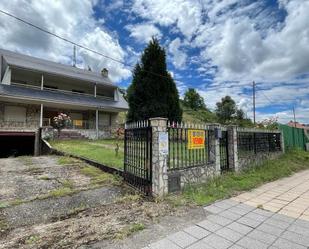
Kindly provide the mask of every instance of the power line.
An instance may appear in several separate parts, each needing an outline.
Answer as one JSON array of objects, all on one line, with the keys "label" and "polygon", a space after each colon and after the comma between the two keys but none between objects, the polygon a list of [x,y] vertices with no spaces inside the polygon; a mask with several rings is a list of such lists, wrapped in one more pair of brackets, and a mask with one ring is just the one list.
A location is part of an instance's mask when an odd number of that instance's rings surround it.
[{"label": "power line", "polygon": [[[48,30],[38,26],[14,15],[0,9],[0,13],[11,17],[21,22],[39,30],[40,31],[55,37],[71,44],[74,46],[87,50],[93,53],[101,56],[106,58],[130,68],[135,68],[135,66],[133,65],[128,64],[120,60],[114,58],[92,49],[80,44],[70,40]],[[169,77],[164,75],[159,74],[146,70],[143,69],[142,71],[146,72],[159,77],[168,78],[169,80]],[[174,81],[183,82],[179,80],[178,80],[174,78]]]}]

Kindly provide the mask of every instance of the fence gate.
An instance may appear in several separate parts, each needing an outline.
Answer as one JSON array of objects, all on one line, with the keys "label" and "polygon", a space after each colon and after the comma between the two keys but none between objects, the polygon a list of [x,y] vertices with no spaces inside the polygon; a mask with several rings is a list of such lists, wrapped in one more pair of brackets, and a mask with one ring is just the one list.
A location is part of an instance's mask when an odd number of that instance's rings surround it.
[{"label": "fence gate", "polygon": [[229,169],[228,151],[228,132],[226,131],[222,131],[222,136],[219,141],[220,141],[220,164],[221,172],[228,171]]},{"label": "fence gate", "polygon": [[127,124],[125,129],[124,152],[124,179],[126,182],[146,195],[151,195],[152,189],[152,131],[150,125],[148,121],[144,121],[140,122]]}]

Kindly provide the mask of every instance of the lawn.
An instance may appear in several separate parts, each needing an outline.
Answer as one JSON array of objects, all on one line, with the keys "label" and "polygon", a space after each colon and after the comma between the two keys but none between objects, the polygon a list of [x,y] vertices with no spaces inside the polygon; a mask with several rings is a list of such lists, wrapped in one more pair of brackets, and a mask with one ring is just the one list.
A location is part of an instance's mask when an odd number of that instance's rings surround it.
[{"label": "lawn", "polygon": [[176,196],[170,196],[170,198],[175,204],[192,203],[199,205],[205,205],[220,199],[228,198],[237,194],[243,191],[248,191],[265,183],[276,180],[280,178],[289,176],[295,172],[306,169],[309,169],[309,153],[304,151],[296,150],[295,151],[291,151],[283,155],[278,159],[265,161],[263,164],[257,167],[253,167],[246,171],[240,173],[230,172],[212,179],[206,184],[191,185],[184,189],[183,194]]},{"label": "lawn", "polygon": [[82,156],[98,162],[108,166],[114,167],[122,169],[123,167],[124,156],[123,147],[123,141],[118,142],[120,148],[117,156],[115,151],[117,140],[107,139],[109,140],[59,140],[51,141],[50,143],[55,149],[78,156]]}]

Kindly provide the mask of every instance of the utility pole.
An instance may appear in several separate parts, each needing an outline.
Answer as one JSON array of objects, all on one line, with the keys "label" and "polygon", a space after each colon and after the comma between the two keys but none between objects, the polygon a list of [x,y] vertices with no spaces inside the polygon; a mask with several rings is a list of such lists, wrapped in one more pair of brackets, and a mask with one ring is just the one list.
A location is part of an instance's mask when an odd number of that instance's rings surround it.
[{"label": "utility pole", "polygon": [[74,44],[73,49],[73,67],[76,67],[76,47]]},{"label": "utility pole", "polygon": [[256,110],[255,97],[256,99],[255,92],[255,81],[253,81],[253,121],[255,125],[256,123]]}]

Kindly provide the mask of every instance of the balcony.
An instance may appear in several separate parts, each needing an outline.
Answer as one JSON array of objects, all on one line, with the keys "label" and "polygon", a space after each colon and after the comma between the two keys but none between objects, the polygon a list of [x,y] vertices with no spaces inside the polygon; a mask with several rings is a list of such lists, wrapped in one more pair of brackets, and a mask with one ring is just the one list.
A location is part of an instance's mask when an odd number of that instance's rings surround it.
[{"label": "balcony", "polygon": [[70,91],[66,90],[52,88],[46,87],[41,88],[41,87],[33,85],[11,82],[11,85],[14,86],[37,90],[44,91],[52,92],[57,93],[61,93],[70,95],[81,96],[91,97],[100,99],[105,100],[114,101],[114,98],[100,95],[96,95],[96,96],[93,94],[83,93],[74,91]]}]

